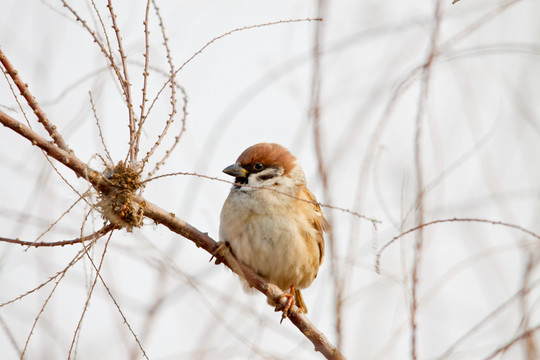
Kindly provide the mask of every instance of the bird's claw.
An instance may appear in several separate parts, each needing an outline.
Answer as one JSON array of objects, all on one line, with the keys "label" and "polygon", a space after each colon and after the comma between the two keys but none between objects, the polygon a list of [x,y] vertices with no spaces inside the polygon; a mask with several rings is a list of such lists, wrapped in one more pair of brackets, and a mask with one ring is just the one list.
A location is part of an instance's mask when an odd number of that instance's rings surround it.
[{"label": "bird's claw", "polygon": [[[275,312],[282,311],[282,316],[280,321],[280,325],[282,323],[285,318],[289,317],[290,313],[290,311],[295,304],[294,288],[292,285],[289,292],[285,292],[279,295],[279,299],[275,308]],[[281,299],[283,298],[286,296],[287,300],[284,306],[281,303]]]},{"label": "bird's claw", "polygon": [[221,262],[217,257],[218,254],[222,256],[223,256],[225,250],[230,251],[230,247],[228,243],[223,241],[219,241],[217,246],[213,253],[212,252],[212,256],[209,262],[212,262],[213,259],[216,258],[215,264],[217,265],[221,263]]}]

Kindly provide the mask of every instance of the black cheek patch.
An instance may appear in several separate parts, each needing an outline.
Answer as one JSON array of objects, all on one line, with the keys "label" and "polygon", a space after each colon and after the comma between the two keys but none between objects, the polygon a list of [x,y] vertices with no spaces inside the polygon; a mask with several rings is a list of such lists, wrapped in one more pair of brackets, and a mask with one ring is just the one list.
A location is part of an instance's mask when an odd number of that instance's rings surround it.
[{"label": "black cheek patch", "polygon": [[277,174],[263,174],[265,175],[261,175],[257,178],[260,180],[265,181],[273,178],[277,176]]},{"label": "black cheek patch", "polygon": [[247,184],[248,182],[248,177],[249,175],[245,177],[236,177],[235,179],[235,183],[238,184]]}]

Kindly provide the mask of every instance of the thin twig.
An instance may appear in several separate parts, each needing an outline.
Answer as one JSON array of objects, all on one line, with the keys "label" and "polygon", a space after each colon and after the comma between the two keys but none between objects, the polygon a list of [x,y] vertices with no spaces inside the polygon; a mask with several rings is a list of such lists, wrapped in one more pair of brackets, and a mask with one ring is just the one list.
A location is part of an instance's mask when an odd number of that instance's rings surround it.
[{"label": "thin twig", "polygon": [[[523,276],[522,289],[525,289],[520,296],[522,315],[522,320],[520,328],[527,332],[531,327],[531,319],[532,307],[529,303],[529,298],[533,273],[538,263],[538,254],[537,249],[527,250],[524,246],[523,250],[526,254],[527,258],[527,264]],[[533,360],[538,359],[537,343],[536,343],[534,334],[531,333],[524,337],[524,346],[527,360]]]},{"label": "thin twig", "polygon": [[[309,116],[310,120],[313,124],[313,134],[318,170],[322,183],[324,198],[326,202],[331,202],[331,195],[327,168],[323,154],[324,153],[321,135],[321,101],[320,97],[322,84],[321,65],[322,42],[324,22],[320,21],[315,24],[313,54],[313,66],[311,82],[311,98],[309,112]],[[336,249],[335,238],[332,224],[334,223],[332,212],[324,215],[331,226],[327,232],[327,245],[329,256],[329,260],[334,291],[332,291],[334,303],[334,311],[336,342],[338,348],[342,348],[343,344],[343,333],[342,329],[344,293],[345,289],[345,283],[342,274],[342,270]],[[318,0],[317,5],[317,17],[323,19],[325,15],[326,7],[326,0]]]},{"label": "thin twig", "polygon": [[143,184],[154,180],[166,177],[173,176],[181,175],[188,176],[193,176],[207,179],[222,182],[233,185],[238,185],[244,187],[268,190],[287,196],[296,200],[318,205],[322,207],[344,212],[371,222],[376,229],[376,225],[381,223],[381,221],[373,218],[368,217],[352,210],[336,206],[318,202],[312,201],[305,199],[299,198],[293,195],[277,190],[273,188],[258,186],[254,186],[247,184],[237,184],[233,181],[223,179],[206,175],[196,173],[186,172],[175,172],[156,176],[142,181]]},{"label": "thin twig", "polygon": [[105,243],[99,266],[96,268],[90,255],[86,251],[85,253],[96,270],[96,275],[87,295],[87,298],[85,303],[80,317],[73,335],[72,341],[69,350],[67,359],[70,360],[75,343],[81,328],[84,317],[89,306],[90,301],[92,297],[95,286],[102,267],[105,256],[108,246],[113,234],[113,231],[111,231]]},{"label": "thin twig", "polygon": [[28,347],[30,341],[36,326],[47,305],[55,292],[60,283],[61,280],[63,279],[67,272],[63,272],[57,281],[56,281],[54,286],[45,300],[33,323],[29,333],[26,339],[25,344],[20,356],[20,359],[23,360]]},{"label": "thin twig", "polygon": [[[32,127],[29,120],[25,110],[20,101],[13,87],[9,77],[6,71],[2,66],[1,69],[4,76],[12,94],[17,104],[17,105],[21,112],[27,124],[30,128]],[[12,111],[16,111],[14,108],[10,108],[6,106],[2,106],[5,108]]]},{"label": "thin twig", "polygon": [[147,0],[145,12],[145,18],[143,22],[144,27],[145,47],[144,57],[143,78],[143,85],[141,90],[142,96],[140,107],[140,112],[139,121],[134,139],[134,146],[135,156],[136,158],[139,150],[140,136],[142,131],[142,127],[145,119],[145,108],[147,100],[147,94],[149,71],[150,55],[149,48],[150,50],[149,39],[150,31],[148,26],[149,22],[150,0]]},{"label": "thin twig", "polygon": [[37,117],[38,121],[42,124],[53,140],[61,149],[66,151],[71,152],[60,133],[57,131],[57,127],[49,121],[46,115],[34,97],[30,92],[26,83],[22,80],[17,71],[13,66],[0,47],[0,62],[9,76],[10,76],[24,98]]},{"label": "thin twig", "polygon": [[[170,85],[174,85],[174,93],[171,88],[171,106],[175,111],[176,101],[176,89],[179,89],[182,93],[183,100],[182,113],[182,118],[181,120],[182,126],[177,136],[175,136],[173,144],[165,152],[164,156],[157,162],[152,170],[148,172],[147,177],[149,178],[153,176],[166,161],[175,149],[186,130],[186,124],[188,112],[187,108],[188,104],[188,96],[184,87],[178,84],[174,78],[173,79]],[[169,73],[157,68],[151,66],[150,69],[169,78],[174,72],[174,66],[168,45],[168,38],[166,42],[164,39],[164,44],[167,50],[167,58],[169,63],[170,69]],[[141,193],[145,185],[146,184],[142,184],[141,189]],[[142,163],[146,162],[143,158]],[[163,31],[164,38],[166,35]],[[157,16],[161,19],[160,15]],[[140,131],[143,128],[139,128]],[[149,162],[149,159],[145,160]]]},{"label": "thin twig", "polygon": [[[63,270],[59,271],[53,276],[46,281],[40,284],[34,288],[12,299],[0,304],[0,308],[8,305],[18,301],[23,298],[31,294],[36,292],[60,276],[64,273],[75,263],[83,256],[83,252],[81,250]],[[86,246],[92,246],[90,244]]]},{"label": "thin twig", "polygon": [[[416,176],[417,212],[416,223],[420,224],[424,223],[424,187],[422,154],[422,134],[426,103],[429,91],[429,87],[432,64],[437,54],[437,44],[441,21],[441,0],[435,0],[434,15],[434,26],[431,34],[430,45],[422,71],[421,91],[419,95],[417,116],[415,123],[414,152],[414,163]],[[411,359],[416,360],[418,357],[418,334],[417,330],[418,290],[424,240],[423,233],[423,228],[419,228],[414,249],[413,262],[411,273],[411,293],[410,316],[411,338]]]},{"label": "thin twig", "polygon": [[[163,130],[154,144],[142,161],[143,165],[148,161],[152,155],[160,145],[168,130],[174,121],[174,118],[177,112],[176,103],[176,88],[175,67],[172,58],[171,52],[168,43],[168,38],[165,30],[165,26],[158,7],[154,0],[152,2],[158,19],[163,39],[163,44],[166,51],[166,55],[169,66],[169,74],[171,94],[170,102],[171,106],[171,112]],[[179,135],[175,137],[175,140],[172,146],[165,154],[162,160],[157,163],[154,169],[147,175],[150,176],[164,163],[176,146],[185,130],[185,125],[187,113],[186,111],[187,101],[187,96],[183,88],[181,88],[184,95],[184,107],[182,123],[182,127]],[[141,124],[138,130],[137,141],[140,137],[140,134],[144,121],[149,114],[148,112],[140,122]]]},{"label": "thin twig", "polygon": [[485,219],[475,218],[456,218],[444,219],[440,219],[418,225],[394,237],[383,246],[378,252],[376,258],[375,267],[377,272],[380,273],[380,266],[382,253],[391,245],[398,240],[403,237],[422,228],[437,224],[443,223],[454,222],[469,222],[480,223],[503,226],[518,230],[539,240],[540,240],[540,235],[518,225],[510,223]]},{"label": "thin twig", "polygon": [[515,337],[505,344],[497,349],[491,354],[486,357],[485,360],[490,360],[495,358],[502,353],[506,351],[515,344],[523,339],[531,336],[540,329],[540,325],[536,325],[536,326],[529,329],[523,332],[522,333]]},{"label": "thin twig", "polygon": [[104,149],[106,153],[107,158],[111,164],[113,164],[113,160],[108,150],[104,137],[100,122],[92,95],[92,94],[89,90],[89,95],[91,106],[92,111],[98,130],[99,137]]},{"label": "thin twig", "polygon": [[14,350],[20,355],[22,352],[18,344],[14,334],[8,325],[0,315],[0,325],[3,331],[7,336],[10,343]]},{"label": "thin twig", "polygon": [[183,107],[182,109],[183,113],[182,122],[182,126],[177,136],[175,136],[173,144],[166,151],[162,159],[158,161],[152,170],[148,173],[148,177],[152,177],[166,161],[172,153],[178,144],[180,140],[186,129],[186,122],[188,113],[187,110],[188,99],[186,91],[183,87],[179,86],[183,94]]},{"label": "thin twig", "polygon": [[488,324],[491,319],[493,319],[511,306],[514,301],[518,301],[521,296],[526,292],[528,292],[539,285],[540,285],[540,280],[537,280],[530,284],[528,288],[522,288],[520,289],[510,297],[485,316],[470,329],[465,333],[460,336],[444,353],[434,359],[438,360],[442,360],[446,359],[451,356],[459,345],[480,329]]},{"label": "thin twig", "polygon": [[62,149],[59,147],[43,138],[29,127],[23,124],[4,112],[0,110],[0,122],[5,126],[11,129],[31,142],[32,145],[36,146],[45,151],[47,155],[57,160],[75,172],[77,176],[85,178],[93,184],[99,184],[100,174],[96,171],[90,168],[72,153]]},{"label": "thin twig", "polygon": [[268,23],[252,25],[234,29],[214,38],[208,42],[201,48],[196,52],[181,65],[162,86],[154,98],[150,107],[149,108],[147,113],[149,113],[153,107],[160,95],[168,84],[172,81],[181,70],[197,56],[202,53],[205,49],[215,42],[225,37],[237,32],[246,30],[251,29],[259,28],[281,24],[301,22],[312,21],[323,21],[319,18],[306,18],[304,19],[298,19],[282,20]]},{"label": "thin twig", "polygon": [[22,246],[35,247],[54,247],[58,246],[62,247],[68,245],[72,245],[85,242],[89,240],[93,240],[102,236],[106,234],[115,228],[115,225],[111,224],[107,224],[99,230],[89,235],[70,240],[65,240],[53,242],[45,242],[25,241],[18,239],[14,239],[10,238],[0,237],[0,242],[3,242],[17,244]]},{"label": "thin twig", "polygon": [[[66,215],[81,201],[82,197],[80,197],[66,210],[52,223],[34,240],[34,243],[36,243],[56,225],[62,218]],[[31,246],[33,245],[29,245],[29,247]]]},{"label": "thin twig", "polygon": [[[97,7],[94,0],[91,0],[92,7],[94,11],[94,12],[98,18],[99,23],[102,29],[103,34],[107,47],[107,52],[104,52],[104,53],[106,57],[110,56],[111,66],[116,66],[114,59],[114,57],[112,57],[113,52],[110,40],[108,35],[107,28],[101,16],[101,13]],[[99,33],[94,33],[96,37],[99,36]]]},{"label": "thin twig", "polygon": [[[44,286],[44,285],[57,278],[58,278],[55,282],[55,284],[42,306],[38,314],[34,320],[33,324],[25,342],[25,345],[21,353],[20,359],[23,360],[35,328],[45,309],[50,300],[55,292],[61,281],[67,273],[68,269],[81,259],[89,248],[91,248],[96,240],[93,240],[92,242],[84,246],[82,250],[77,253],[77,254],[63,270],[57,273],[54,277],[50,279],[33,290],[26,293],[16,298],[19,299]],[[15,301],[13,300],[8,302],[1,305],[0,306],[6,305]]]},{"label": "thin twig", "polygon": [[[94,30],[90,28],[85,20],[81,18],[77,11],[68,4],[65,0],[61,0],[64,7],[68,9],[75,18],[81,25],[91,36],[93,40],[98,46],[108,61],[111,68],[114,72],[121,86],[124,97],[127,103],[128,98],[129,98],[124,87],[125,83],[122,73],[119,67],[116,63],[112,54],[112,50],[108,50],[105,47],[103,43],[99,38]],[[104,30],[106,39],[109,49],[110,49],[110,45],[107,33]],[[95,9],[99,17],[100,17],[99,12]],[[102,28],[104,25],[100,18],[100,22],[102,23]]]},{"label": "thin twig", "polygon": [[453,47],[458,43],[464,40],[474,32],[479,29],[488,22],[492,20],[496,17],[504,12],[505,10],[523,0],[507,0],[499,6],[487,12],[483,15],[477,20],[472,23],[467,27],[463,29],[440,45],[439,50],[440,52],[444,52],[449,49]]},{"label": "thin twig", "polygon": [[126,98],[126,105],[128,109],[128,113],[129,119],[128,123],[130,144],[128,155],[131,162],[136,162],[135,141],[135,123],[136,123],[131,92],[131,84],[129,80],[129,74],[126,60],[127,56],[125,54],[123,47],[123,43],[119,28],[116,19],[117,19],[112,2],[112,0],[108,0],[107,7],[111,17],[112,27],[116,36],[117,44],[122,66],[123,74],[123,81],[121,82]]},{"label": "thin twig", "polygon": [[139,126],[140,129],[145,112],[145,105],[147,101],[147,91],[149,72],[150,56],[149,49],[150,51],[149,37],[150,33],[149,26],[149,20],[150,4],[151,0],[147,0],[145,11],[145,17],[143,22],[144,28],[145,47],[145,51],[143,55],[144,59],[143,78],[143,86],[141,90],[142,96],[140,108],[140,114],[139,119],[141,123]]},{"label": "thin twig", "polygon": [[148,360],[149,359],[138,337],[131,326],[130,322],[129,322],[117,301],[115,297],[112,293],[110,289],[104,280],[101,274],[92,260],[90,261],[96,272],[97,276],[110,297],[119,313],[122,318],[123,322],[126,326],[135,340],[138,346],[141,351],[144,358]]},{"label": "thin twig", "polygon": [[[221,306],[217,309],[209,299],[208,291],[204,292],[201,288],[201,284],[200,279],[188,274],[180,269],[166,251],[158,249],[155,243],[148,241],[148,245],[159,253],[158,257],[154,260],[160,264],[160,270],[165,268],[172,272],[182,279],[198,297],[200,301],[210,312],[212,316],[212,327],[215,327],[215,321],[219,322],[229,333],[235,337],[245,346],[262,358],[270,358],[269,354],[261,351],[257,343],[252,339],[245,336],[235,327],[235,323],[228,320],[224,317],[224,313]],[[233,300],[235,298],[230,296],[229,300]],[[160,304],[156,303],[157,306],[162,305],[159,299]],[[155,307],[154,309],[149,309],[149,311],[155,311]],[[145,331],[147,325],[144,325]]]}]

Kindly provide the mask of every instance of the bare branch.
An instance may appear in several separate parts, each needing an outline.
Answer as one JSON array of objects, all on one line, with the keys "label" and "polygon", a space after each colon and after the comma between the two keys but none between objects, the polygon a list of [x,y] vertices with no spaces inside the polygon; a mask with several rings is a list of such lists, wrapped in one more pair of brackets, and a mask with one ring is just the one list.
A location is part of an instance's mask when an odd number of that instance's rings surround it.
[{"label": "bare branch", "polygon": [[34,145],[45,151],[47,155],[57,160],[68,167],[75,172],[77,176],[85,178],[94,185],[98,184],[100,176],[98,172],[91,169],[83,162],[71,152],[64,150],[43,138],[37,133],[27,126],[21,123],[4,112],[0,110],[0,122],[6,127],[10,128],[28,140]]},{"label": "bare branch", "polygon": [[129,81],[126,59],[122,45],[122,41],[116,21],[116,16],[111,1],[109,0],[107,6],[111,15],[113,25],[112,26],[115,32],[117,40],[119,54],[121,58],[122,70],[117,65],[112,54],[111,47],[105,27],[100,14],[94,3],[92,4],[98,16],[100,22],[103,28],[108,48],[108,50],[99,38],[94,30],[89,27],[87,23],[65,0],[61,0],[64,7],[68,9],[85,30],[91,35],[94,41],[98,46],[109,62],[121,86],[128,110],[129,121],[128,124],[130,136],[130,148],[127,155],[132,161],[136,161],[136,155],[134,151],[135,123],[135,116],[133,108],[133,104],[131,94],[131,85]]},{"label": "bare branch", "polygon": [[72,260],[63,270],[58,272],[55,276],[50,279],[34,289],[22,295],[11,301],[1,304],[0,307],[6,305],[15,301],[39,289],[44,286],[48,283],[56,279],[55,284],[49,294],[42,306],[38,314],[35,319],[31,329],[26,339],[24,348],[23,349],[20,358],[23,359],[27,349],[34,330],[36,326],[48,303],[49,302],[61,281],[67,273],[67,270],[81,259],[84,255],[93,245],[96,240],[94,239],[90,244],[84,245],[82,250],[80,250],[77,254]]},{"label": "bare branch", "polygon": [[[150,67],[153,70],[168,78],[172,76],[171,85],[171,109],[176,115],[176,88],[181,91],[183,96],[182,117],[181,121],[182,125],[178,135],[175,136],[173,144],[165,152],[164,156],[157,162],[152,170],[148,172],[147,177],[152,177],[166,161],[175,149],[186,130],[186,124],[188,112],[187,108],[188,104],[188,96],[185,88],[176,82],[174,75],[175,69],[168,45],[168,38],[166,37],[165,30],[162,24],[161,16],[157,7],[156,8],[156,15],[160,20],[160,26],[162,29],[162,33],[164,40],[164,45],[167,51],[167,59],[170,69],[168,73],[158,68]],[[138,141],[140,138],[140,133],[143,127],[139,126],[137,136]],[[148,154],[142,161],[143,164],[150,160]],[[143,182],[141,189],[146,185]],[[147,120],[145,116],[143,120]]]},{"label": "bare branch", "polygon": [[0,325],[2,329],[7,336],[11,345],[16,352],[19,353],[19,357],[22,352],[22,351],[19,346],[13,333],[8,326],[2,317],[0,315]]},{"label": "bare branch", "polygon": [[120,55],[123,72],[123,80],[122,85],[126,98],[126,104],[128,108],[129,121],[128,123],[129,131],[130,147],[128,155],[131,162],[136,161],[135,142],[135,118],[131,93],[131,84],[129,80],[129,74],[126,61],[127,57],[124,52],[122,39],[119,28],[116,21],[117,15],[115,14],[113,5],[111,0],[108,0],[107,7],[111,16],[112,26],[116,36],[119,55]]},{"label": "bare branch", "polygon": [[106,234],[115,228],[115,225],[111,224],[107,224],[99,230],[89,235],[82,237],[70,240],[65,240],[53,242],[46,242],[24,241],[19,239],[15,239],[0,237],[0,242],[12,243],[17,244],[22,246],[35,247],[52,247],[61,246],[72,245],[85,242],[85,241],[94,240]]},{"label": "bare branch", "polygon": [[84,256],[84,252],[90,248],[94,244],[95,240],[88,244],[85,244],[83,249],[77,253],[77,255],[72,259],[68,265],[51,277],[46,281],[40,284],[34,288],[28,291],[23,294],[18,296],[13,299],[0,304],[0,308],[13,303],[39,290],[54,280],[66,273],[67,270]]},{"label": "bare branch", "polygon": [[175,138],[173,143],[170,147],[165,153],[161,160],[158,161],[154,167],[148,174],[149,177],[153,176],[165,162],[169,157],[172,153],[178,144],[180,140],[186,129],[186,121],[188,112],[187,111],[187,106],[188,100],[186,91],[183,87],[179,86],[183,94],[183,98],[184,104],[182,109],[183,113],[182,122],[182,126],[178,134]]},{"label": "bare branch", "polygon": [[[323,155],[324,151],[323,140],[321,136],[322,129],[321,120],[321,95],[322,81],[321,68],[322,40],[323,36],[324,22],[320,21],[315,24],[313,53],[313,68],[311,76],[311,97],[309,111],[309,118],[313,125],[313,136],[318,169],[318,173],[322,182],[323,192],[325,201],[331,202],[331,196],[328,173],[328,169]],[[342,275],[342,269],[337,255],[334,232],[332,225],[334,222],[332,212],[324,215],[331,226],[327,232],[327,244],[329,256],[329,260],[334,291],[332,293],[334,297],[335,323],[335,330],[337,338],[337,348],[343,347],[343,308],[345,285],[345,280]],[[318,0],[317,5],[317,16],[322,19],[324,18],[327,5],[325,0]]]},{"label": "bare branch", "polygon": [[94,115],[94,119],[96,120],[96,124],[98,129],[99,137],[104,148],[107,158],[110,162],[112,165],[113,161],[113,160],[108,150],[104,137],[100,123],[100,122],[95,105],[91,92],[89,92],[90,101],[93,115]]},{"label": "bare branch", "polygon": [[[507,310],[512,304],[524,295],[540,284],[540,280],[537,279],[527,287],[523,287],[492,311],[489,313],[481,320],[452,344],[444,353],[434,359],[439,360],[443,360],[449,358],[459,345],[472,335],[473,333],[478,332],[480,328],[484,327],[488,324],[489,320],[494,318],[496,315],[500,315],[503,311]],[[525,336],[533,335],[533,333],[529,333]]]},{"label": "bare branch", "polygon": [[[223,263],[241,277],[247,280],[250,285],[258,290],[271,299],[277,304],[285,305],[286,299],[280,296],[283,292],[279,287],[267,281],[256,273],[249,267],[237,259],[229,251],[219,252],[217,243],[205,233],[201,232],[189,224],[175,216],[175,214],[170,213],[147,201],[145,203],[145,215],[156,222],[165,226],[171,230],[194,242],[196,246],[202,248],[215,257],[217,262]],[[344,359],[344,356],[328,340],[308,319],[305,315],[298,311],[298,307],[294,306],[289,317],[290,321],[315,345],[315,350],[320,352],[328,359]]]},{"label": "bare branch", "polygon": [[[236,273],[247,280],[249,284],[270,298],[277,304],[285,305],[287,300],[280,296],[283,290],[262,278],[246,265],[236,259],[230,252],[216,253],[218,249],[218,243],[208,236],[174,215],[145,200],[141,197],[133,194],[132,199],[144,208],[144,215],[158,224],[162,224],[174,232],[194,242],[196,246],[201,247],[209,253],[216,257],[216,261],[223,263]],[[0,122],[26,138],[46,152],[50,156],[60,161],[78,175],[91,183],[99,193],[106,194],[113,190],[111,185],[102,179],[99,173],[91,169],[74,155],[65,151],[46,141],[39,135],[25,125],[19,122],[0,110]],[[343,355],[328,340],[321,331],[316,328],[304,314],[300,313],[295,305],[290,312],[289,320],[314,344],[316,350],[320,352],[329,359],[344,359]],[[49,297],[53,295],[54,288]]]},{"label": "bare branch", "polygon": [[[165,27],[159,8],[154,0],[152,2],[158,19],[163,39],[163,45],[166,51],[166,56],[169,67],[169,74],[171,94],[171,112],[163,130],[154,144],[142,161],[143,165],[148,161],[157,148],[158,148],[172,123],[177,112],[176,105],[176,89],[175,68],[168,42],[168,38],[166,34]],[[186,108],[187,104],[187,96],[184,88],[180,87],[184,95],[184,103],[183,110],[182,127],[180,133],[176,136],[173,144],[170,149],[166,152],[164,157],[158,162],[148,176],[150,176],[158,170],[160,166],[164,163],[176,146],[185,130],[185,126],[187,114]],[[140,139],[143,124],[149,114],[141,116],[140,124],[137,134],[137,146]]]},{"label": "bare branch", "polygon": [[517,336],[512,339],[504,345],[500,347],[491,354],[484,359],[489,360],[496,358],[499,355],[507,350],[518,342],[530,336],[531,336],[540,329],[540,325],[531,328],[523,332]]},{"label": "bare branch", "polygon": [[515,224],[499,221],[490,220],[486,219],[474,218],[452,218],[450,219],[442,219],[436,220],[419,225],[408,230],[398,235],[393,238],[382,247],[377,253],[375,266],[378,273],[380,273],[380,265],[382,253],[391,245],[396,241],[401,238],[413,232],[417,231],[422,228],[433,225],[442,223],[455,222],[471,222],[480,223],[503,226],[518,230],[539,240],[540,240],[540,235],[533,232],[525,228]]},{"label": "bare branch", "polygon": [[[432,65],[437,53],[437,45],[441,21],[441,0],[435,0],[435,4],[433,12],[434,24],[431,34],[430,42],[426,59],[422,68],[422,78],[415,124],[414,151],[414,164],[416,176],[416,182],[417,210],[416,223],[420,224],[424,223],[424,186],[422,152],[422,138],[425,114],[425,110],[429,89]],[[418,358],[417,322],[418,294],[419,277],[421,266],[424,240],[423,233],[423,228],[419,228],[415,244],[413,262],[411,273],[411,293],[410,316],[411,338],[411,356],[413,360]]]},{"label": "bare branch", "polygon": [[[107,52],[104,52],[104,53],[107,58],[107,54],[111,56],[111,63],[112,67],[116,66],[114,63],[114,59],[112,56],[113,52],[111,44],[109,38],[107,30],[107,28],[101,16],[101,13],[97,7],[95,1],[91,0],[92,9],[93,9],[99,23],[102,29],[103,35],[105,39],[105,41],[107,45]],[[91,34],[94,36],[99,36],[99,33],[94,33],[96,34]],[[103,48],[102,47],[102,51],[103,53]],[[102,44],[101,40],[100,43]]]},{"label": "bare branch", "polygon": [[90,260],[96,272],[96,274],[89,290],[86,301],[84,305],[83,310],[80,317],[75,330],[69,350],[67,359],[71,359],[72,354],[75,343],[77,338],[80,333],[80,329],[91,299],[102,267],[110,240],[112,236],[113,232],[111,232],[108,237],[103,249],[103,251],[100,262],[98,267],[96,267],[93,260],[89,254],[85,252],[86,255]]},{"label": "bare branch", "polygon": [[139,125],[136,133],[134,141],[135,145],[134,146],[135,152],[137,155],[138,150],[140,135],[144,121],[145,115],[145,107],[147,100],[147,92],[149,71],[149,65],[150,55],[149,51],[150,47],[149,42],[149,37],[150,31],[148,27],[149,23],[150,0],[147,0],[145,12],[145,18],[143,22],[144,28],[145,47],[144,58],[143,81],[143,86],[141,90],[142,96],[140,107]]},{"label": "bare branch", "polygon": [[[124,87],[125,81],[122,74],[120,69],[116,63],[112,54],[112,51],[108,50],[107,49],[97,35],[95,31],[90,28],[85,20],[79,16],[79,15],[65,0],[61,0],[64,7],[68,9],[75,18],[81,25],[92,37],[94,41],[98,46],[109,62],[110,66],[113,70],[122,88],[122,89],[126,103],[128,99],[128,95]],[[106,31],[105,33],[106,41],[110,50],[110,45],[108,37]],[[104,27],[103,23],[99,14],[98,10],[96,9],[102,25]]]},{"label": "bare branch", "polygon": [[42,124],[53,140],[61,149],[66,151],[71,152],[60,133],[57,130],[56,126],[51,123],[42,109],[34,97],[30,92],[26,83],[22,80],[17,71],[10,62],[0,47],[0,62],[15,84],[26,101],[37,117],[39,122]]},{"label": "bare branch", "polygon": [[233,181],[223,179],[206,175],[196,173],[188,172],[175,172],[177,173],[172,173],[160,175],[142,181],[142,183],[146,183],[154,180],[166,177],[179,175],[192,176],[198,177],[221,182],[227,183],[233,185],[238,185],[244,187],[262,189],[275,192],[283,195],[287,196],[296,200],[318,205],[322,207],[331,209],[347,213],[359,218],[370,221],[373,225],[376,230],[378,224],[382,221],[372,218],[368,217],[352,210],[340,207],[319,202],[312,201],[305,199],[299,198],[293,195],[282,192],[273,188],[265,187],[254,186],[247,184],[237,184]]},{"label": "bare branch", "polygon": [[[16,103],[22,114],[27,124],[31,127],[31,125],[25,110],[20,101],[19,102],[19,98],[16,93],[16,92],[13,87],[9,77],[5,69],[1,68],[3,74],[9,87],[14,99],[15,99]],[[2,105],[2,107],[8,110],[14,111],[15,113],[15,108],[11,108]]]},{"label": "bare branch", "polygon": [[301,22],[312,21],[323,21],[319,18],[307,18],[305,19],[300,19],[282,20],[268,23],[245,26],[240,28],[234,29],[214,38],[208,42],[201,48],[196,52],[181,65],[162,86],[154,98],[148,110],[147,114],[150,112],[160,95],[168,84],[169,84],[180,71],[197,56],[202,53],[205,49],[215,42],[225,37],[237,32],[246,30],[251,29],[260,28],[280,24]]}]

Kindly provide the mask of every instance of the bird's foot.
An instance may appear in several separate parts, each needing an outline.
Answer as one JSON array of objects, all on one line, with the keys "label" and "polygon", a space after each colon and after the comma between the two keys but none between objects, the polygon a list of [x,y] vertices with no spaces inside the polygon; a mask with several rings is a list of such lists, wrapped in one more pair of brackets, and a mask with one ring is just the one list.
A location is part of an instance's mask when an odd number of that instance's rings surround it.
[{"label": "bird's foot", "polygon": [[223,257],[226,251],[231,251],[231,249],[229,243],[223,241],[219,241],[217,246],[213,253],[211,259],[208,261],[211,262],[215,257],[216,259],[215,264],[217,265],[221,263],[221,262],[217,257],[218,254],[221,257]]},{"label": "bird's foot", "polygon": [[[279,301],[276,306],[275,308],[275,312],[282,311],[282,317],[280,321],[280,325],[282,323],[284,319],[288,317],[291,309],[295,303],[294,287],[292,286],[291,285],[289,292],[285,292],[280,295],[279,296]],[[285,305],[280,304],[281,298],[283,298],[287,298]]]}]

